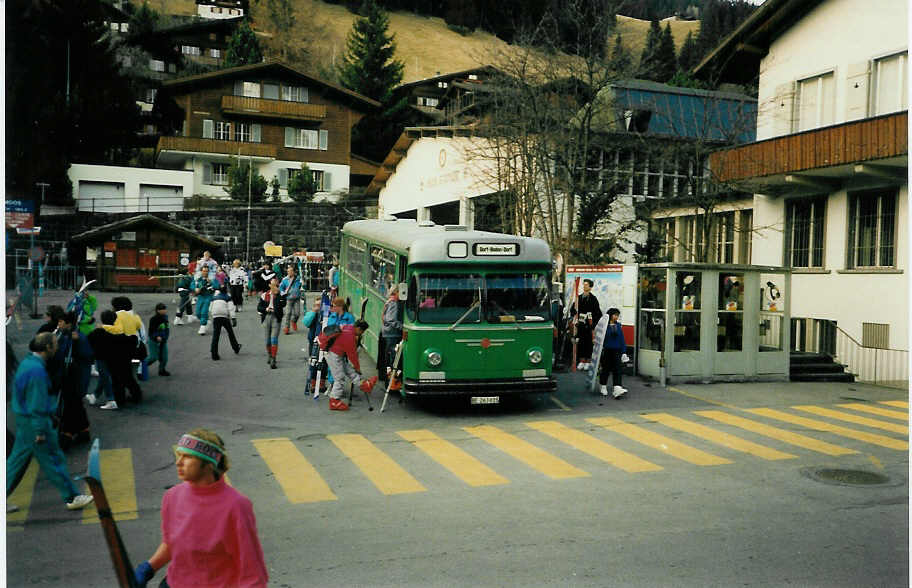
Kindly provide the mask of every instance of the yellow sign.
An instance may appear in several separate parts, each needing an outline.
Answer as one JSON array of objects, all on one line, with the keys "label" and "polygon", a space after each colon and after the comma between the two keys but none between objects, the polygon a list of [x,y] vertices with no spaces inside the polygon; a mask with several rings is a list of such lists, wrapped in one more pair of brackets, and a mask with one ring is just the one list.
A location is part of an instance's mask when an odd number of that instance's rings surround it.
[{"label": "yellow sign", "polygon": [[283,257],[282,246],[278,245],[272,245],[264,247],[265,251],[265,255],[271,257]]}]

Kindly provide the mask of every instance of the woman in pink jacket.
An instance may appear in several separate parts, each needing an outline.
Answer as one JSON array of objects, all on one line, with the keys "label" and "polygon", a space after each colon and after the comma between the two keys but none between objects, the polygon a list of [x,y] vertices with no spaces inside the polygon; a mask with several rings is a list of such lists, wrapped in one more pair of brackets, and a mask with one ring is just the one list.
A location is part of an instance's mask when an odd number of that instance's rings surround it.
[{"label": "woman in pink jacket", "polygon": [[166,577],[159,586],[172,588],[212,586],[227,587],[266,587],[268,574],[258,536],[251,500],[225,483],[223,475],[230,468],[222,439],[214,432],[198,428],[182,436],[175,448],[177,473],[182,482],[166,491],[162,501],[162,542],[149,560],[142,563],[134,570],[137,586],[144,587],[157,570],[170,562]]}]

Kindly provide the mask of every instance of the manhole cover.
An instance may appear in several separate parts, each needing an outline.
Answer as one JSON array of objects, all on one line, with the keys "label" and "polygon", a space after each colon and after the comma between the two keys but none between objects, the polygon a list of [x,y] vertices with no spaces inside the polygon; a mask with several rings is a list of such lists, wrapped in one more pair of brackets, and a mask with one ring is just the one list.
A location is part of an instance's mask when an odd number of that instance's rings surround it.
[{"label": "manhole cover", "polygon": [[883,474],[861,470],[839,469],[816,469],[809,472],[811,476],[820,481],[839,484],[866,486],[884,484],[890,481],[889,477]]}]

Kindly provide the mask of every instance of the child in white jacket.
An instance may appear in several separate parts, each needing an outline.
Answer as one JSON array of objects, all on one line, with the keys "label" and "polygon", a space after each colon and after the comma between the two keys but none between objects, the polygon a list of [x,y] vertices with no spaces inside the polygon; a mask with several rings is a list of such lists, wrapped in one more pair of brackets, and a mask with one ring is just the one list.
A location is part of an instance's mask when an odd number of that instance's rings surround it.
[{"label": "child in white jacket", "polygon": [[211,356],[213,360],[220,360],[218,352],[220,333],[223,328],[227,330],[228,337],[232,348],[235,354],[239,353],[242,346],[237,340],[233,328],[236,324],[236,308],[228,293],[227,285],[221,288],[213,298],[209,309],[210,315],[213,321],[213,332],[211,344]]}]

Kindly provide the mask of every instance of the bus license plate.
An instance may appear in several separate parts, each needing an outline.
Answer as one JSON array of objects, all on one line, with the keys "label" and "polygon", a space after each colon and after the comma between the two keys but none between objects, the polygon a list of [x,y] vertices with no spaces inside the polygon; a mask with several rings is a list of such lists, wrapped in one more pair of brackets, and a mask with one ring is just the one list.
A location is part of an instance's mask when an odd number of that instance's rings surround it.
[{"label": "bus license plate", "polygon": [[500,398],[499,396],[476,396],[471,398],[470,403],[474,405],[477,404],[499,404]]}]

